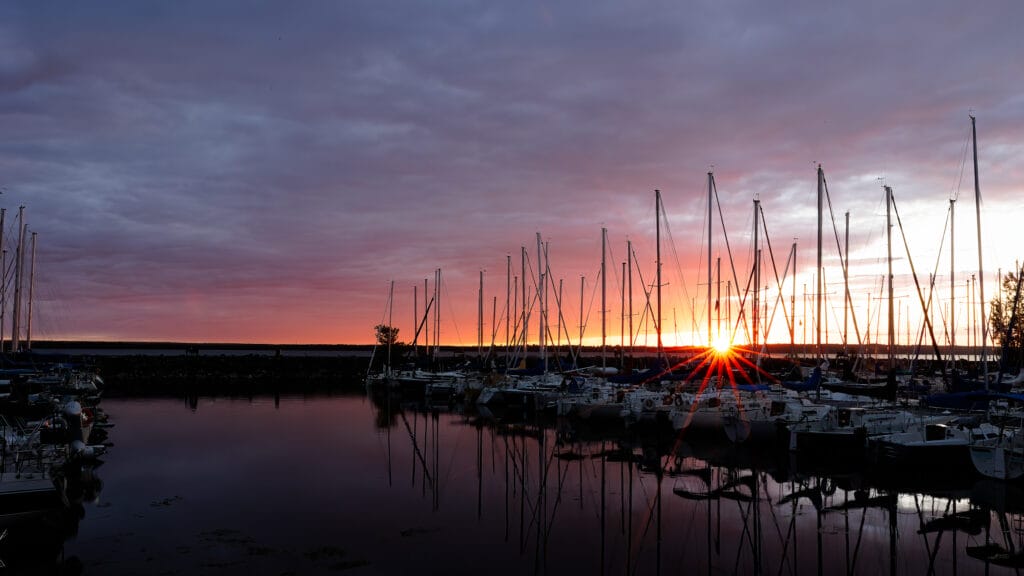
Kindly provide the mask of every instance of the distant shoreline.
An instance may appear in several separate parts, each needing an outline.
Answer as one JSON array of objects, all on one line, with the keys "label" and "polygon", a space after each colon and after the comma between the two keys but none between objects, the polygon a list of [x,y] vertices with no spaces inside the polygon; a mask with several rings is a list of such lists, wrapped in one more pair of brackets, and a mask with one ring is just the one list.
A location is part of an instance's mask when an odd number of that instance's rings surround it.
[{"label": "distant shoreline", "polygon": [[[32,342],[32,350],[39,352],[58,350],[69,351],[94,350],[125,351],[137,350],[141,351],[188,352],[282,352],[297,352],[310,351],[348,353],[369,353],[376,347],[373,343],[359,344],[308,344],[147,341],[85,341],[63,340],[38,340]],[[934,358],[932,346],[921,346],[897,345],[893,351],[898,358],[915,354],[921,358]],[[478,351],[476,345],[441,345],[442,353],[472,356]],[[788,343],[764,345],[762,352],[776,356],[789,354],[794,348]],[[664,351],[669,354],[687,354],[703,351],[703,347],[681,346],[677,347],[665,347]],[[885,356],[885,345],[868,344],[860,347],[864,355]],[[827,358],[841,354],[843,347],[840,343],[822,344],[822,349]],[[978,356],[981,351],[981,347],[957,345],[957,356]],[[809,357],[814,355],[812,344],[797,344],[796,356]],[[657,353],[655,347],[637,345],[631,355],[644,356]],[[588,356],[601,354],[602,346],[583,346],[583,352]],[[619,346],[609,343],[606,349],[609,357],[619,354]],[[1001,348],[991,343],[987,348],[990,356],[998,355]],[[530,356],[537,353],[537,344],[530,344]],[[948,355],[948,346],[939,346],[943,356]],[[856,355],[858,346],[849,346],[850,353]],[[504,345],[496,345],[494,349],[504,351]],[[565,354],[567,347],[561,346],[560,353]],[[554,354],[554,347],[549,347],[548,354]],[[407,343],[402,346],[407,350],[412,347]],[[485,354],[489,347],[484,346]]]}]

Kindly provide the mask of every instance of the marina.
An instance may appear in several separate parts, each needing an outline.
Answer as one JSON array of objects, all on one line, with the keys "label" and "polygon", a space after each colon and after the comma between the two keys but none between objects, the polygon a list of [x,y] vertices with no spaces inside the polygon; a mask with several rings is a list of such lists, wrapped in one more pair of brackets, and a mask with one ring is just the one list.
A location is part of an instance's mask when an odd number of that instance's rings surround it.
[{"label": "marina", "polygon": [[1024,218],[1024,75],[1019,73],[1024,2],[909,3],[533,2],[79,2],[0,2],[0,440],[0,576],[597,575],[818,576],[1019,575],[1024,571],[1024,267],[1018,233]]}]

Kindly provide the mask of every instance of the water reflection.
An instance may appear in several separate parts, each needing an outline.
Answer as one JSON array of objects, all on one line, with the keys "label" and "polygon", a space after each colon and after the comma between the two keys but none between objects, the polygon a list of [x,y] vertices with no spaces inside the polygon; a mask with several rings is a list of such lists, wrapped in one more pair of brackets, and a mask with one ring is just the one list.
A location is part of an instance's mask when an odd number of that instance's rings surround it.
[{"label": "water reflection", "polygon": [[1024,499],[1018,487],[991,481],[952,482],[936,478],[913,487],[904,479],[883,478],[854,466],[829,467],[795,458],[771,445],[733,445],[723,438],[679,437],[662,427],[602,427],[514,412],[469,411],[448,404],[433,405],[383,392],[345,396],[104,400],[118,427],[118,448],[103,466],[102,503],[95,469],[82,469],[78,486],[68,484],[69,505],[40,516],[0,539],[0,559],[16,573],[154,574],[334,574],[349,570],[358,574],[762,574],[1010,574],[1020,569]]},{"label": "water reflection", "polygon": [[[1018,487],[991,481],[932,478],[886,478],[836,457],[835,462],[805,461],[771,445],[735,445],[722,438],[689,436],[680,438],[665,428],[594,428],[563,419],[546,419],[521,412],[499,413],[425,404],[385,394],[374,397],[375,421],[387,437],[388,482],[392,490],[404,489],[392,476],[407,474],[407,488],[417,489],[437,513],[472,502],[479,521],[500,524],[503,544],[518,554],[528,571],[539,574],[572,570],[598,574],[726,573],[731,574],[943,574],[1008,573],[1024,566],[1024,496]],[[452,471],[472,471],[472,480]]]},{"label": "water reflection", "polygon": [[0,506],[0,574],[81,574],[82,564],[78,557],[64,555],[65,542],[77,536],[80,522],[86,514],[85,505],[97,501],[103,484],[96,470],[98,463],[68,463],[55,473],[59,489],[58,493],[51,492],[37,497],[5,495]]}]

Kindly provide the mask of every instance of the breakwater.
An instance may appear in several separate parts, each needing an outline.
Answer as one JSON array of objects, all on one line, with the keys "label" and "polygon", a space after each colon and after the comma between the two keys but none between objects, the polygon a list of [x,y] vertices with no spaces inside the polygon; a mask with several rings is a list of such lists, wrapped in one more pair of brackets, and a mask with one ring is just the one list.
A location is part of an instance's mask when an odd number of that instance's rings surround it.
[{"label": "breakwater", "polygon": [[107,396],[154,396],[174,394],[215,394],[294,393],[325,392],[355,386],[362,386],[369,359],[356,356],[297,356],[248,354],[250,355],[190,355],[168,356],[135,355],[127,356],[96,356],[88,359],[105,381]]},{"label": "breakwater", "polygon": [[[107,396],[150,396],[192,394],[246,395],[264,393],[303,393],[328,392],[362,385],[373,354],[373,345],[292,345],[72,342],[36,342],[32,355],[19,357],[14,366],[35,366],[57,362],[84,364],[95,368],[105,382]],[[434,362],[420,362],[423,368],[444,370],[467,366],[503,369],[504,359],[500,356],[481,364],[475,348],[448,348],[438,354]],[[608,352],[607,365],[626,371],[647,368],[657,364],[657,351],[641,349],[623,359],[620,351],[614,347]],[[762,359],[762,369],[779,372],[787,363],[787,347],[773,345],[767,351],[776,356]],[[666,364],[672,366],[685,362],[695,353],[695,349],[676,349],[668,352]],[[600,349],[586,349],[577,363],[581,366],[602,366]],[[938,374],[943,363],[921,359],[914,364],[917,371]],[[832,360],[833,369],[840,369],[847,362],[839,359],[841,348],[833,345],[823,350]],[[408,349],[396,354],[395,367],[408,366]],[[980,368],[975,361],[961,361],[961,368],[975,374]],[[910,350],[901,350],[900,366],[910,366]],[[535,350],[527,362],[534,366],[540,363]],[[383,358],[379,352],[373,367],[379,371]],[[813,355],[808,354],[802,363],[813,364]],[[548,366],[557,366],[558,361],[551,357]],[[563,358],[563,365],[572,365],[568,358]]]}]

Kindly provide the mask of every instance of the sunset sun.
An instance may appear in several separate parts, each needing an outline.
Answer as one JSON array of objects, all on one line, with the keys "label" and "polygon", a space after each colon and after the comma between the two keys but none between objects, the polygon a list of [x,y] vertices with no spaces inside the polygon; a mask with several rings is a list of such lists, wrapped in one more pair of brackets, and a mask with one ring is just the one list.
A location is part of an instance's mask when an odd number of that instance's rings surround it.
[{"label": "sunset sun", "polygon": [[730,352],[731,348],[731,345],[728,338],[720,335],[721,336],[716,337],[712,343],[712,347],[715,353],[719,355],[724,355]]}]

